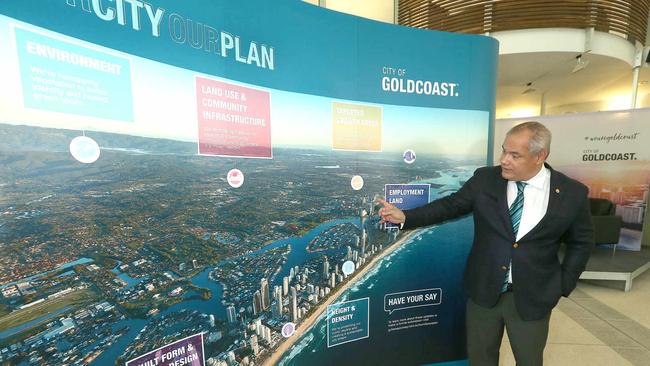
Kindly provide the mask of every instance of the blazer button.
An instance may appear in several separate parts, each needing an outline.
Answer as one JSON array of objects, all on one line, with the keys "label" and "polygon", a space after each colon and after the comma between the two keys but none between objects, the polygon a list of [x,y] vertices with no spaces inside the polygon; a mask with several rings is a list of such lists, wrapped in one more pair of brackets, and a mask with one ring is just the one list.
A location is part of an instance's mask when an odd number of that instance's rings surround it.
[{"label": "blazer button", "polygon": [[518,248],[519,245],[516,241],[513,245],[514,248]]},{"label": "blazer button", "polygon": [[509,268],[508,267],[504,265],[505,266],[501,266],[501,268],[504,272],[505,271]]}]

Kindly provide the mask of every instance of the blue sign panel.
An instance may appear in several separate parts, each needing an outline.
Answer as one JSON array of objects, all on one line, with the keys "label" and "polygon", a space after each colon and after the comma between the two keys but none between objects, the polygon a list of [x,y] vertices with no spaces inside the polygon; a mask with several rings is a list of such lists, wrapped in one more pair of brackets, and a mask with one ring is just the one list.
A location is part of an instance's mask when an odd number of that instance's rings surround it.
[{"label": "blue sign panel", "polygon": [[[394,205],[402,210],[412,209],[427,204],[429,201],[430,184],[385,184],[385,193],[386,201]],[[397,225],[390,223],[386,223],[386,227],[397,227]]]},{"label": "blue sign panel", "polygon": [[363,298],[361,299],[343,302],[328,306],[327,311],[327,341],[328,347],[333,347],[342,344],[370,337],[369,336],[369,298]]}]

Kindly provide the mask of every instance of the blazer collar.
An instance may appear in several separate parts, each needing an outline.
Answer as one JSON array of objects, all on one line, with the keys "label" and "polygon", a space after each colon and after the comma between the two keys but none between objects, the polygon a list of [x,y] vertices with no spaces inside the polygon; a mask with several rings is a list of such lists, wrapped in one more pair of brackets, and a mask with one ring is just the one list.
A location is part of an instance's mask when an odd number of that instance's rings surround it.
[{"label": "blazer collar", "polygon": [[499,192],[496,194],[497,200],[497,212],[504,226],[505,232],[510,232],[513,237],[515,236],[512,232],[512,225],[509,213],[509,209],[507,199],[507,188],[508,180],[502,177],[500,168],[498,172],[499,175],[494,192]]},{"label": "blazer collar", "polygon": [[565,182],[562,175],[552,169],[549,164],[545,164],[551,172],[549,199],[549,202],[546,213],[542,220],[542,221],[548,217],[548,213],[556,210],[557,206],[561,199],[563,194],[563,187]]}]

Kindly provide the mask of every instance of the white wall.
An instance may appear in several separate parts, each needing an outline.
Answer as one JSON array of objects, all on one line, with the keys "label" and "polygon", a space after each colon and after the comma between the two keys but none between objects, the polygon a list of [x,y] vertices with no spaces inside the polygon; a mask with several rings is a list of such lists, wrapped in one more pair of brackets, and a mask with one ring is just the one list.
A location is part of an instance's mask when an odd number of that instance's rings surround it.
[{"label": "white wall", "polygon": [[389,23],[394,23],[395,4],[396,0],[312,0],[303,0],[306,2],[316,5],[320,5],[328,9],[341,12],[359,16],[366,18]]}]

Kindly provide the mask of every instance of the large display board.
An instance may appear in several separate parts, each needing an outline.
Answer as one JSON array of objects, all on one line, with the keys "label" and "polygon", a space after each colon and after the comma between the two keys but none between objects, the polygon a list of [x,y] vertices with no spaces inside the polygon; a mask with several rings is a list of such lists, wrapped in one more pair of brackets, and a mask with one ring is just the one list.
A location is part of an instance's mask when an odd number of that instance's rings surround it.
[{"label": "large display board", "polygon": [[9,0],[0,3],[0,190],[0,359],[15,365],[30,359],[48,364],[135,365],[174,364],[210,365],[465,364],[464,305],[461,276],[471,241],[472,224],[469,218],[409,233],[378,225],[376,197],[418,204],[454,192],[487,158],[490,123],[493,114],[497,44],[490,38],[408,29],[335,13],[297,1],[60,0],[30,2]]}]

